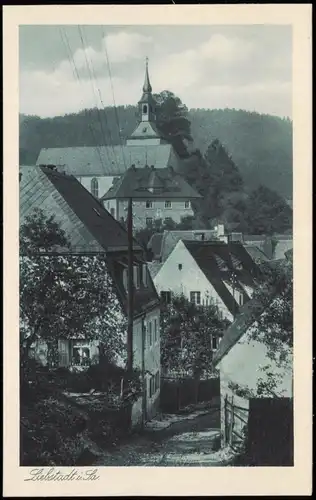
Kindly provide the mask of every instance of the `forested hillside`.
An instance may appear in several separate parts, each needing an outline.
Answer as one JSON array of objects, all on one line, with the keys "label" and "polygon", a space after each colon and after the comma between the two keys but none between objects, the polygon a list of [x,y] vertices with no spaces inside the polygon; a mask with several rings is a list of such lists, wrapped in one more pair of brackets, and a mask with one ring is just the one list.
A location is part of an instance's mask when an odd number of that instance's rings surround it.
[{"label": "forested hillside", "polygon": [[[243,179],[246,190],[250,190],[262,184],[276,191],[286,198],[292,198],[292,124],[291,120],[232,109],[215,110],[201,109],[193,109],[188,111],[188,118],[191,123],[191,134],[194,141],[194,147],[200,149],[203,155],[214,139],[218,139],[223,145],[238,168]],[[42,119],[36,116],[28,116],[20,115],[20,164],[34,164],[41,148],[46,147],[59,147],[110,144],[119,144],[120,138],[124,141],[134,129],[137,119],[135,106],[117,107],[117,114],[112,106],[103,110],[87,110],[74,114],[51,118]]]}]

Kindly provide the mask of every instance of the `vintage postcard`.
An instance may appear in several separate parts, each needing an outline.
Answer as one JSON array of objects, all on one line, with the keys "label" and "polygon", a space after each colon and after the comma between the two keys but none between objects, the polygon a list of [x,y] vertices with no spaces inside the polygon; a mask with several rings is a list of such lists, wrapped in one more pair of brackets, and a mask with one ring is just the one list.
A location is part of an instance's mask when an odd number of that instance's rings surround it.
[{"label": "vintage postcard", "polygon": [[311,131],[311,8],[306,5],[261,5],[173,6],[38,6],[4,7],[4,496],[156,496],[250,494],[294,495],[311,493],[311,269],[311,188],[312,166]]}]

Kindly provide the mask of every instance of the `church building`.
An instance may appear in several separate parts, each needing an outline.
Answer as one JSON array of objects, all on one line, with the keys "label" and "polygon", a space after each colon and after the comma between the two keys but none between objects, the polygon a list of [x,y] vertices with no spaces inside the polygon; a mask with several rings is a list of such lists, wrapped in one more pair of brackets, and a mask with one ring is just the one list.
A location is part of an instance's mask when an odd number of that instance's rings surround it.
[{"label": "church building", "polygon": [[101,199],[111,187],[114,181],[122,176],[133,165],[137,168],[142,168],[147,165],[156,169],[164,169],[171,166],[177,172],[181,161],[174,148],[168,141],[161,136],[156,126],[156,103],[152,94],[152,88],[149,77],[148,66],[148,60],[146,59],[145,75],[141,98],[138,103],[138,109],[139,121],[135,129],[127,140],[125,144],[91,147],[45,148],[41,150],[36,162],[37,166],[56,166],[59,171],[74,175],[81,184],[97,198]]}]

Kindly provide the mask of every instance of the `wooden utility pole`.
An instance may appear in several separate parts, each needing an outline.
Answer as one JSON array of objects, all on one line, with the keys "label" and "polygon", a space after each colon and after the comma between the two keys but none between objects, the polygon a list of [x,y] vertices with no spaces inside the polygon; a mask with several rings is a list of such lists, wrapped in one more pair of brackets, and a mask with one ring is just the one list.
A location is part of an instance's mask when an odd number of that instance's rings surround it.
[{"label": "wooden utility pole", "polygon": [[133,368],[133,291],[134,293],[133,286],[133,228],[132,205],[132,200],[131,196],[128,200],[127,225],[128,245],[128,291],[127,295],[128,309],[128,315],[127,338],[127,369],[130,373]]},{"label": "wooden utility pole", "polygon": [[147,394],[146,382],[145,369],[145,352],[146,344],[145,346],[146,338],[146,334],[145,317],[143,317],[142,320],[142,356],[141,360],[142,368],[141,367],[142,375],[142,428],[144,428],[146,422]]}]

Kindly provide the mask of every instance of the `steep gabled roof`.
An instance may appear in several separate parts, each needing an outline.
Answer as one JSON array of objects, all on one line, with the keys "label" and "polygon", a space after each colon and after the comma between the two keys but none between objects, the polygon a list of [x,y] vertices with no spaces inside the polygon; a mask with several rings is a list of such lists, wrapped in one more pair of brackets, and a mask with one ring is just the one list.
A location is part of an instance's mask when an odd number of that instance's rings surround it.
[{"label": "steep gabled roof", "polygon": [[109,190],[102,198],[102,200],[109,199],[126,199],[130,197],[150,199],[155,199],[159,198],[166,199],[193,199],[201,197],[187,182],[181,175],[176,173],[172,168],[158,169],[151,167],[140,168],[130,167],[127,171]]},{"label": "steep gabled roof", "polygon": [[254,261],[254,262],[258,263],[265,262],[269,260],[268,256],[264,253],[261,249],[254,245],[251,245],[245,244],[244,247]]},{"label": "steep gabled roof", "polygon": [[[20,184],[20,225],[24,221],[26,216],[32,213],[35,208],[40,208],[50,215],[54,215],[56,220],[70,239],[71,249],[60,249],[60,253],[78,253],[85,255],[93,253],[106,254],[110,272],[115,282],[120,299],[125,310],[127,313],[127,298],[124,288],[121,274],[118,270],[118,262],[127,261],[128,240],[126,229],[106,211],[97,199],[92,196],[74,177],[59,173],[49,168],[39,167],[22,177]],[[134,292],[134,315],[140,314],[150,306],[158,303],[158,296],[150,276],[148,272],[148,287],[141,286]],[[143,250],[134,239],[134,261],[140,263],[145,263]]]},{"label": "steep gabled roof", "polygon": [[158,144],[156,145],[135,145],[86,147],[50,148],[43,148],[40,152],[36,164],[45,166],[50,165],[55,165],[69,174],[77,176],[121,176],[133,164],[137,167],[144,167],[146,164],[151,165],[158,169],[171,166],[177,169],[178,159],[171,144]]},{"label": "steep gabled roof", "polygon": [[[239,310],[239,306],[228,289],[225,283],[230,283],[233,272],[236,277],[235,282],[235,287],[239,289],[243,289],[243,285],[251,287],[255,287],[257,278],[259,277],[259,269],[240,243],[232,243],[228,244],[220,242],[210,241],[202,241],[198,242],[188,241],[182,241],[204,274],[223,301],[230,312],[235,315]],[[241,269],[236,263],[241,265]]]},{"label": "steep gabled roof", "polygon": [[[49,168],[39,167],[22,177],[20,184],[20,222],[35,208],[44,208],[50,215],[54,214],[57,221],[68,236],[72,245],[81,252],[96,250],[110,251],[127,250],[128,242],[126,229],[117,221],[110,214],[91,193],[84,188],[74,177],[56,172]],[[134,249],[142,250],[140,246],[134,239]]]},{"label": "steep gabled roof", "polygon": [[164,262],[168,257],[176,245],[180,240],[194,240],[203,233],[206,240],[213,240],[217,239],[217,230],[203,230],[176,230],[164,231],[162,238],[160,242],[160,251],[158,248],[158,243],[156,243],[156,255],[159,255],[160,259]]}]

